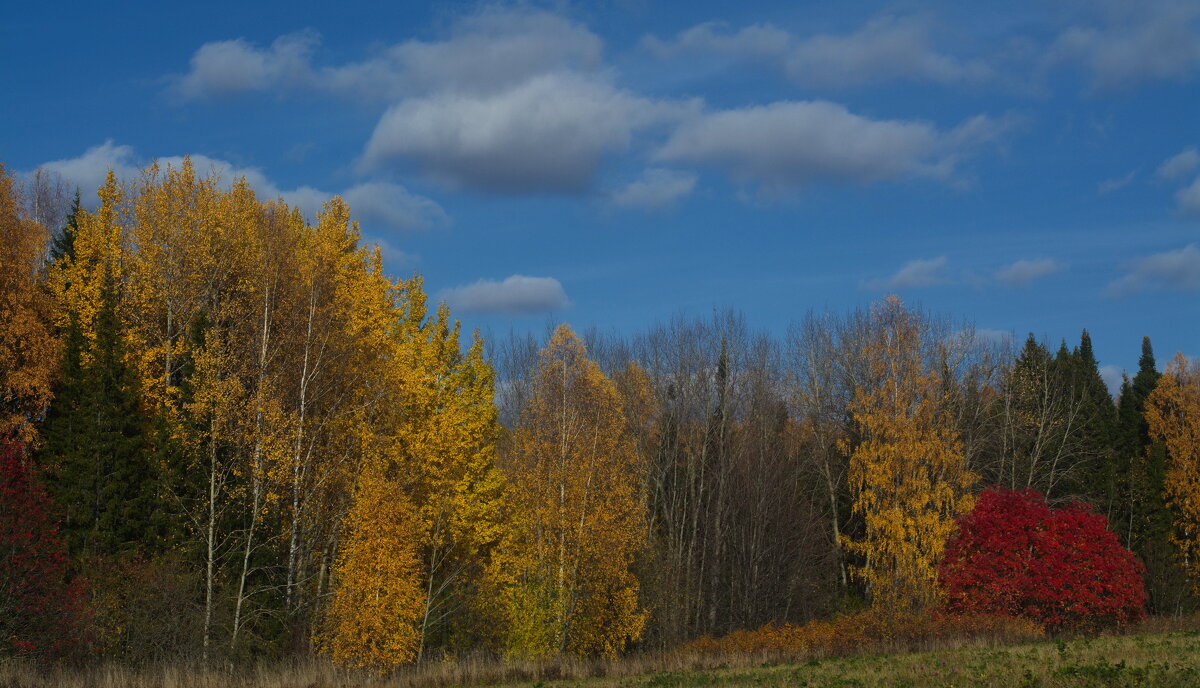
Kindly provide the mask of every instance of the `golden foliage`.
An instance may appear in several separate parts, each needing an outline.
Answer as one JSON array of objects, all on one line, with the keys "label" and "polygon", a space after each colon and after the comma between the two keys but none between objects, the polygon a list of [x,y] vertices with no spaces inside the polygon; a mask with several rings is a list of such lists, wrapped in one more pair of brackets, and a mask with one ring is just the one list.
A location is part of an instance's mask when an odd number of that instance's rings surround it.
[{"label": "golden foliage", "polygon": [[1172,536],[1195,587],[1200,591],[1200,366],[1195,363],[1189,366],[1183,355],[1178,353],[1146,400],[1145,415],[1151,437],[1162,442],[1166,447],[1168,462],[1164,485],[1168,506],[1175,513],[1175,531]]},{"label": "golden foliage", "polygon": [[967,468],[952,416],[942,404],[940,378],[922,358],[920,320],[895,297],[890,297],[872,309],[877,339],[868,343],[864,353],[869,365],[871,388],[858,388],[849,408],[862,436],[851,455],[848,476],[854,498],[853,511],[863,519],[866,534],[862,540],[845,539],[847,550],[861,556],[864,562],[853,571],[865,584],[874,605],[886,608],[920,610],[938,605],[941,595],[937,580],[937,565],[955,528],[954,517],[971,509],[973,499],[967,490],[977,479]]},{"label": "golden foliage", "polygon": [[[143,407],[163,433],[156,460],[165,477],[161,489],[205,559],[205,648],[216,630],[221,581],[233,580],[232,648],[244,623],[246,602],[278,584],[290,620],[321,622],[330,585],[344,598],[371,586],[365,570],[386,578],[411,569],[410,583],[419,587],[430,567],[411,560],[437,534],[467,562],[498,537],[500,479],[492,464],[496,431],[492,374],[478,339],[464,356],[446,309],[427,319],[419,279],[397,283],[384,274],[379,250],[365,247],[345,201],[331,198],[311,224],[282,201],[260,202],[243,178],[224,191],[216,174],[202,176],[187,157],[178,168],[150,166],[128,195],[110,172],[96,212],[79,214],[74,257],[52,267],[47,281],[59,327],[76,321],[90,343],[105,279],[116,286],[127,360],[137,372]],[[337,651],[354,662],[395,663],[407,641],[380,639],[388,651],[341,633]],[[266,583],[253,554],[273,539],[285,553],[280,581]],[[355,563],[379,536],[408,553],[375,569]],[[407,499],[401,514],[380,494],[380,481],[394,499]],[[340,565],[356,572],[330,581],[327,571]],[[337,581],[354,581],[343,591]]]},{"label": "golden foliage", "polygon": [[54,322],[57,327],[65,329],[74,319],[83,333],[85,341],[83,364],[90,363],[90,352],[94,347],[96,318],[102,306],[102,290],[107,276],[120,286],[125,282],[125,259],[127,255],[128,233],[126,228],[129,221],[124,192],[111,169],[98,192],[100,203],[95,212],[80,212],[77,217],[74,245],[74,258],[62,261],[50,267],[47,283],[55,303]]},{"label": "golden foliage", "polygon": [[25,216],[20,207],[20,200],[13,177],[0,164],[0,257],[0,437],[13,433],[18,441],[28,444],[35,439],[33,424],[50,401],[57,366],[59,342],[48,324],[50,305],[39,280],[49,234],[47,228]]},{"label": "golden foliage", "polygon": [[413,508],[394,483],[378,470],[370,469],[361,476],[355,494],[354,505],[343,523],[347,533],[334,571],[336,589],[326,622],[329,627],[323,640],[324,648],[338,664],[386,672],[415,658],[421,638],[417,622],[424,607],[424,590],[420,584],[417,551],[420,535]]},{"label": "golden foliage", "polygon": [[544,657],[564,652],[587,655],[615,656],[627,643],[640,637],[647,615],[638,605],[638,581],[629,569],[645,538],[641,463],[622,408],[616,385],[586,355],[584,345],[567,326],[560,326],[540,355],[532,398],[517,427],[513,453],[505,466],[511,486],[511,531],[488,571],[497,610],[507,629],[506,652],[515,657]]}]

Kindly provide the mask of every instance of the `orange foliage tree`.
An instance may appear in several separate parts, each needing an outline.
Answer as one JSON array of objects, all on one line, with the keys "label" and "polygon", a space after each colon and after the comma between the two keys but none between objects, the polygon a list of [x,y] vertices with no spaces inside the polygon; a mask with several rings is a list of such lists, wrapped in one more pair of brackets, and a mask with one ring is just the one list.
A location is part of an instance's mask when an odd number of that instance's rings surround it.
[{"label": "orange foliage tree", "polygon": [[52,395],[51,387],[58,365],[58,342],[49,324],[49,298],[39,283],[49,236],[47,228],[27,216],[21,207],[20,198],[13,177],[0,164],[0,246],[0,336],[0,436],[10,434],[23,443],[30,443],[34,438],[33,424],[44,410]]}]

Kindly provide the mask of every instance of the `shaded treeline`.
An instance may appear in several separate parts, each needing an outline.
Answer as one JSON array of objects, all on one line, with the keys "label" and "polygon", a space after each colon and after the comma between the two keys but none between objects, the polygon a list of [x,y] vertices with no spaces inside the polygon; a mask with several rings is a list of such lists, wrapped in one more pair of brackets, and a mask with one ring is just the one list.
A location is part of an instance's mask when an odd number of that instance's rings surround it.
[{"label": "shaded treeline", "polygon": [[[856,393],[873,389],[869,344],[887,336],[867,307],[840,313],[808,311],[781,335],[754,331],[737,311],[719,311],[707,317],[678,316],[643,333],[626,335],[593,329],[583,333],[590,353],[613,376],[632,362],[647,372],[653,391],[652,421],[640,441],[646,460],[648,548],[638,565],[644,603],[653,612],[645,641],[660,648],[700,636],[773,623],[800,622],[864,604],[869,596],[848,570],[862,560],[847,553],[841,543],[863,536],[863,522],[851,509],[855,495],[847,478],[851,456],[863,437],[850,409]],[[1145,341],[1139,371],[1114,402],[1101,376],[1086,330],[1075,345],[1051,347],[1031,334],[1018,349],[1011,340],[977,336],[970,324],[916,310],[924,363],[940,375],[940,398],[955,426],[967,467],[979,476],[978,484],[1035,489],[1059,504],[1079,497],[1110,518],[1123,540],[1146,561],[1152,613],[1177,614],[1195,607],[1170,537],[1172,520],[1163,500],[1162,448],[1150,440],[1143,417],[1144,402],[1158,375],[1149,341]],[[513,423],[529,395],[529,369],[541,340],[529,334],[511,334],[494,345],[501,417]]]},{"label": "shaded treeline", "polygon": [[[1108,517],[1123,541],[1144,560],[1152,613],[1177,614],[1195,606],[1180,555],[1181,466],[1191,445],[1163,428],[1200,410],[1151,402],[1161,380],[1195,386],[1182,367],[1161,377],[1147,339],[1137,371],[1114,402],[1099,372],[1088,333],[1054,348],[1031,335],[1022,346],[976,335],[972,326],[888,299],[847,313],[803,312],[782,335],[755,331],[736,310],[669,320],[640,333],[574,332],[565,326],[535,335],[465,339],[447,307],[429,308],[419,279],[386,277],[378,250],[363,245],[346,203],[334,198],[312,222],[281,201],[258,200],[243,180],[226,187],[185,163],[180,170],[151,168],[126,185],[110,175],[94,212],[69,203],[56,180],[37,176],[22,190],[4,173],[0,208],[6,236],[0,282],[0,435],[22,453],[28,472],[13,484],[45,483],[56,507],[73,577],[87,583],[87,636],[79,639],[89,656],[133,664],[179,659],[232,663],[322,652],[343,664],[385,669],[407,662],[482,653],[524,659],[668,649],[705,635],[820,618],[894,597],[927,605],[939,595],[933,571],[948,532],[981,485],[1037,489],[1054,504],[1080,498]],[[891,543],[883,532],[893,512],[907,525]],[[47,652],[10,642],[3,653]],[[36,488],[18,503],[40,503]]]}]

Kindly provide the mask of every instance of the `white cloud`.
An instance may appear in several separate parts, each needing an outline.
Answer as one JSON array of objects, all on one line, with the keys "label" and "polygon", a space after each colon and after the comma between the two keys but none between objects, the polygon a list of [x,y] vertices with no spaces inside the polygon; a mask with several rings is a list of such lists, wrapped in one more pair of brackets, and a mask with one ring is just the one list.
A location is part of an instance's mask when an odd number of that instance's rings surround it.
[{"label": "white cloud", "polygon": [[1174,180],[1191,175],[1200,165],[1200,155],[1195,146],[1186,148],[1181,152],[1163,162],[1156,171],[1156,175],[1161,178]]},{"label": "white cloud", "polygon": [[1015,336],[1012,331],[987,328],[975,328],[973,332],[976,340],[996,346],[1007,347],[1011,348],[1015,341]]},{"label": "white cloud", "polygon": [[414,266],[419,262],[417,257],[402,251],[396,248],[387,240],[376,235],[370,235],[363,237],[369,242],[378,246],[382,257],[386,264],[393,270]]},{"label": "white cloud", "polygon": [[1028,286],[1034,281],[1041,278],[1061,271],[1064,267],[1055,260],[1047,258],[1040,259],[1025,259],[1019,260],[997,271],[994,276],[998,280],[1012,285],[1024,287]]},{"label": "white cloud", "polygon": [[[366,182],[347,189],[340,194],[350,205],[353,216],[369,228],[374,227],[392,230],[413,230],[444,224],[449,221],[445,211],[435,201],[412,193],[399,185],[382,182]],[[130,181],[140,178],[141,171],[152,161],[139,159],[132,147],[108,141],[75,158],[47,162],[42,166],[81,188],[81,203],[92,209],[99,201],[94,191],[103,183],[109,168],[113,169],[119,179]],[[326,201],[336,194],[307,186],[283,190],[258,167],[236,165],[231,162],[195,153],[189,157],[198,174],[216,173],[220,176],[222,187],[228,189],[234,181],[243,177],[259,197],[265,200],[282,197],[286,202],[299,208],[309,219],[313,219]],[[161,168],[169,167],[180,168],[184,156],[164,156],[156,159]]]},{"label": "white cloud", "polygon": [[1177,191],[1175,197],[1180,212],[1186,215],[1193,216],[1200,215],[1200,176],[1189,185]]},{"label": "white cloud", "polygon": [[863,288],[875,290],[915,288],[933,286],[947,282],[945,270],[948,261],[944,255],[929,259],[918,259],[907,262],[893,275],[889,278],[871,280],[862,284]]},{"label": "white cloud", "polygon": [[810,86],[845,87],[905,79],[943,84],[975,83],[991,79],[994,71],[981,61],[965,61],[937,51],[931,45],[930,36],[932,29],[929,23],[918,18],[883,15],[874,18],[857,31],[845,35],[824,34],[800,38],[770,24],[755,24],[731,33],[723,23],[711,22],[691,27],[669,41],[647,36],[642,44],[654,54],[666,58],[692,54],[711,54],[773,63],[797,83]]},{"label": "white cloud", "polygon": [[598,80],[567,74],[543,75],[504,92],[490,95],[470,95],[446,92],[402,102],[390,108],[379,121],[363,154],[363,169],[377,169],[405,159],[415,159],[426,172],[452,185],[499,193],[573,193],[587,190],[604,153],[626,150],[635,128],[680,116],[680,108],[645,100]]},{"label": "white cloud", "polygon": [[370,99],[394,100],[418,94],[445,90],[481,94],[506,90],[539,75],[562,70],[591,71],[601,67],[603,46],[600,39],[585,27],[557,14],[523,9],[501,9],[492,7],[459,19],[453,24],[446,40],[434,42],[408,41],[388,48],[368,60],[319,70],[317,75],[320,88]]},{"label": "white cloud", "polygon": [[1186,291],[1200,290],[1200,249],[1194,243],[1180,249],[1159,253],[1134,261],[1131,270],[1125,275],[1109,285],[1109,294],[1119,296],[1150,289],[1166,289]]},{"label": "white cloud", "polygon": [[510,88],[540,74],[563,70],[593,71],[602,65],[603,41],[585,27],[557,14],[523,8],[487,7],[453,21],[444,40],[430,41],[411,40],[381,48],[367,59],[326,66],[314,66],[312,56],[321,39],[313,30],[281,36],[265,49],[241,39],[212,42],[202,45],[191,58],[190,71],[174,81],[174,92],[183,99],[201,99],[264,90],[297,90],[316,91],[370,101],[391,101],[445,90],[470,93],[490,93]]},{"label": "white cloud", "polygon": [[482,279],[472,284],[447,290],[440,295],[451,307],[462,312],[486,314],[527,315],[562,310],[571,306],[566,294],[558,280],[550,277],[533,277],[521,275],[513,275],[501,281]]},{"label": "white cloud", "polygon": [[912,19],[883,16],[874,19],[857,32],[844,36],[824,35],[813,37],[798,44],[788,59],[786,68],[792,79],[801,83],[830,86],[864,84],[905,78],[942,84],[975,83],[990,79],[993,71],[983,63],[975,61],[965,62],[933,50],[929,44],[930,27],[925,23]]},{"label": "white cloud", "polygon": [[665,41],[653,36],[646,36],[641,44],[660,58],[673,58],[685,55],[709,53],[732,57],[779,58],[785,57],[794,42],[791,33],[769,24],[756,24],[745,27],[734,33],[729,33],[724,22],[706,22],[694,26],[679,33],[673,40]]},{"label": "white cloud", "polygon": [[406,229],[423,229],[449,223],[449,217],[441,206],[431,199],[411,193],[401,185],[383,182],[368,182],[351,187],[342,194],[354,214],[364,225]]},{"label": "white cloud", "polygon": [[666,169],[651,168],[644,171],[642,178],[631,183],[612,194],[612,204],[624,208],[638,208],[646,210],[658,210],[670,207],[683,198],[691,194],[697,181],[697,175],[693,173]]},{"label": "white cloud", "polygon": [[1123,382],[1124,370],[1114,365],[1104,365],[1099,367],[1099,372],[1101,377],[1105,383],[1111,396],[1116,397],[1119,393]]},{"label": "white cloud", "polygon": [[1051,62],[1069,61],[1079,63],[1091,72],[1093,88],[1102,92],[1132,87],[1147,82],[1168,79],[1184,79],[1200,69],[1200,34],[1195,23],[1200,14],[1200,4],[1187,0],[1160,0],[1134,3],[1114,2],[1096,4],[1103,11],[1099,21],[1089,25],[1076,25],[1069,27],[1060,34],[1048,55]]},{"label": "white cloud", "polygon": [[308,81],[310,77],[309,61],[311,53],[319,42],[319,36],[311,31],[280,36],[266,49],[255,46],[242,39],[229,40],[206,43],[199,48],[190,60],[190,71],[174,83],[175,93],[182,99],[200,99],[227,96],[245,92],[264,90],[281,85],[297,85]]},{"label": "white cloud", "polygon": [[785,101],[766,105],[717,112],[685,121],[654,156],[657,160],[722,167],[739,180],[759,182],[769,192],[792,190],[820,181],[865,184],[880,181],[896,181],[918,177],[951,178],[958,160],[975,146],[998,137],[1009,125],[980,115],[945,133],[925,122],[900,120],[874,120],[855,114],[840,105],[824,101]]},{"label": "white cloud", "polygon": [[1116,191],[1125,187],[1132,183],[1137,174],[1137,170],[1133,170],[1123,177],[1119,178],[1104,180],[1098,184],[1098,193],[1102,195]]},{"label": "white cloud", "polygon": [[78,157],[47,162],[42,165],[45,169],[57,173],[70,183],[80,189],[81,202],[85,207],[94,208],[99,200],[95,192],[104,182],[109,168],[113,169],[119,179],[135,179],[142,167],[135,160],[134,148],[127,145],[117,145],[110,139],[99,145],[88,149]]}]

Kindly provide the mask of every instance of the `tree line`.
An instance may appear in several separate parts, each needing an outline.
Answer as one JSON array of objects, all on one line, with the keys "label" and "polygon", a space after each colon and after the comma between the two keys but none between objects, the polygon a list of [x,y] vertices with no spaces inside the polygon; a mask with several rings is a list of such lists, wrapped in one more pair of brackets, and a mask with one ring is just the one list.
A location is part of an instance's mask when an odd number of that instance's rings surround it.
[{"label": "tree line", "polygon": [[[185,657],[233,662],[319,651],[342,664],[378,668],[481,651],[526,658],[670,648],[706,635],[819,618],[869,605],[921,611],[945,599],[937,572],[948,541],[984,486],[1037,490],[1053,504],[1085,501],[1143,562],[1151,612],[1172,615],[1195,609],[1200,487],[1200,372],[1180,355],[1161,373],[1147,338],[1135,377],[1125,379],[1115,402],[1100,375],[1089,335],[1055,349],[1031,335],[1020,349],[977,336],[971,326],[889,299],[841,314],[809,312],[780,336],[753,331],[736,311],[673,319],[633,335],[555,328],[546,335],[465,336],[445,305],[429,304],[421,278],[386,276],[378,249],[365,244],[345,202],[332,198],[312,222],[281,200],[260,200],[242,179],[226,187],[185,161],[179,169],[153,166],[125,183],[110,173],[93,212],[67,200],[62,182],[39,174],[23,183],[0,172],[0,220],[5,238],[0,273],[0,428],[8,460],[0,555],[12,561],[31,529],[62,536],[41,538],[46,563],[39,578],[7,565],[0,594],[60,583],[77,619],[78,647],[90,655],[134,664]],[[7,616],[5,653],[44,655],[63,648],[35,642]],[[11,595],[0,606],[34,610]]]}]

